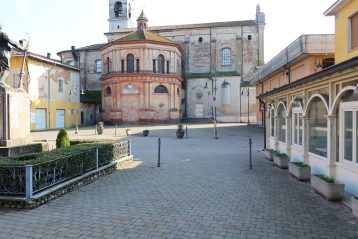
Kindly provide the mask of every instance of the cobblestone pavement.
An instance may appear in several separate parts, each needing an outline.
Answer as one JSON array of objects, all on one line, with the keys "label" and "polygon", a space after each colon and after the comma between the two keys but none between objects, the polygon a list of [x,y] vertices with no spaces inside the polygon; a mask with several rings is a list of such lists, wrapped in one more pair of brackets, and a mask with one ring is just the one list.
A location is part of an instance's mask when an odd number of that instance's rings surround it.
[{"label": "cobblestone pavement", "polygon": [[[170,238],[315,238],[340,239],[358,238],[358,220],[353,218],[349,208],[339,203],[328,202],[312,191],[308,183],[299,182],[289,175],[287,171],[273,166],[258,150],[262,148],[262,129],[256,127],[220,125],[218,141],[212,138],[213,129],[202,126],[190,126],[189,139],[175,139],[175,130],[152,128],[149,137],[132,136],[133,152],[138,160],[135,168],[123,169],[70,193],[34,210],[22,211],[0,209],[0,238]],[[253,170],[248,169],[248,136],[253,137]],[[162,136],[162,167],[157,168],[157,136]]]}]

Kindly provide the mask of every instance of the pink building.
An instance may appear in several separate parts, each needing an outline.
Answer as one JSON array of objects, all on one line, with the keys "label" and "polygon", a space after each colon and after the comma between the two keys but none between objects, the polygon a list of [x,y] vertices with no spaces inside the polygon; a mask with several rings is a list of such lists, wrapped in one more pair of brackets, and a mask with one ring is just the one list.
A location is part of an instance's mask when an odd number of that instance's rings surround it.
[{"label": "pink building", "polygon": [[181,64],[182,50],[180,45],[168,39],[146,30],[148,20],[142,11],[137,21],[138,25],[136,31],[108,43],[100,49],[103,64],[101,81],[102,93],[102,120],[115,123],[124,122],[130,122],[134,123],[143,122],[164,122],[178,120],[181,112],[181,90],[182,86],[181,69]]}]

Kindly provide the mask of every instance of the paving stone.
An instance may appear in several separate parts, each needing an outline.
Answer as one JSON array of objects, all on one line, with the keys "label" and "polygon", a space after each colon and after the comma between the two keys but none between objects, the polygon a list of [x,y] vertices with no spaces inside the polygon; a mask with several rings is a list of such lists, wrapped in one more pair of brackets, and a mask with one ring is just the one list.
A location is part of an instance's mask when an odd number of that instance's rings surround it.
[{"label": "paving stone", "polygon": [[[132,150],[137,160],[137,167],[123,169],[67,194],[37,209],[23,211],[7,209],[0,209],[0,236],[7,238],[160,238],[276,238],[284,239],[297,238],[358,238],[358,220],[354,219],[349,209],[342,204],[329,202],[312,191],[308,183],[299,182],[289,175],[288,171],[273,167],[258,150],[262,148],[263,129],[257,127],[223,124],[218,128],[219,140],[212,139],[212,125],[189,125],[190,138],[179,140],[175,138],[175,129],[160,126],[151,128],[150,137],[132,136]],[[248,136],[253,138],[253,170],[248,169]],[[161,167],[157,169],[157,137],[162,137]],[[36,133],[35,138],[41,139],[41,133]],[[48,137],[51,132],[44,132]]]}]

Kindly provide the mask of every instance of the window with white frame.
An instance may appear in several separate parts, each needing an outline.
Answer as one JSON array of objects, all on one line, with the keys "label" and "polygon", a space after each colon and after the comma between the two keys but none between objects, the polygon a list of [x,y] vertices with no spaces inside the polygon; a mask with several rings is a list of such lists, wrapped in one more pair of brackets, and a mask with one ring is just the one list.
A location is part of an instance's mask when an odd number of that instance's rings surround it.
[{"label": "window with white frame", "polygon": [[340,147],[339,157],[341,162],[352,164],[358,164],[358,97],[350,92],[343,97],[340,105],[339,118],[339,137]]},{"label": "window with white frame", "polygon": [[229,48],[225,48],[223,49],[222,50],[222,66],[230,66],[231,64],[231,49]]},{"label": "window with white frame", "polygon": [[292,113],[292,140],[293,144],[302,146],[303,144],[303,130],[302,109],[300,108],[293,108]]},{"label": "window with white frame", "polygon": [[326,117],[327,113],[326,106],[320,98],[315,98],[312,103],[309,109],[309,134],[308,138],[309,142],[309,152],[325,157],[327,157],[327,119]]},{"label": "window with white frame", "polygon": [[96,60],[95,63],[95,72],[97,73],[101,73],[102,71],[102,61],[100,60]]},{"label": "window with white frame", "polygon": [[278,140],[281,142],[285,143],[286,141],[286,112],[285,108],[283,104],[278,105],[277,118],[278,136]]},{"label": "window with white frame", "polygon": [[62,79],[58,79],[58,90],[59,92],[63,92],[64,90],[64,80]]},{"label": "window with white frame", "polygon": [[270,112],[270,133],[271,137],[275,137],[275,118],[274,109],[271,109]]}]

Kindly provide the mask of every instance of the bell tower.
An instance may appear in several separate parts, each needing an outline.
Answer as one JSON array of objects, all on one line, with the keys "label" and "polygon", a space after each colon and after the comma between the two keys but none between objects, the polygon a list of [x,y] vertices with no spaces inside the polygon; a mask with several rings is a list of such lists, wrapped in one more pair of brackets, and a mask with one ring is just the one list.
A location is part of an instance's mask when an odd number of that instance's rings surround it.
[{"label": "bell tower", "polygon": [[110,32],[114,31],[118,29],[129,28],[134,27],[134,24],[132,20],[132,4],[133,0],[109,0],[109,30]]}]

